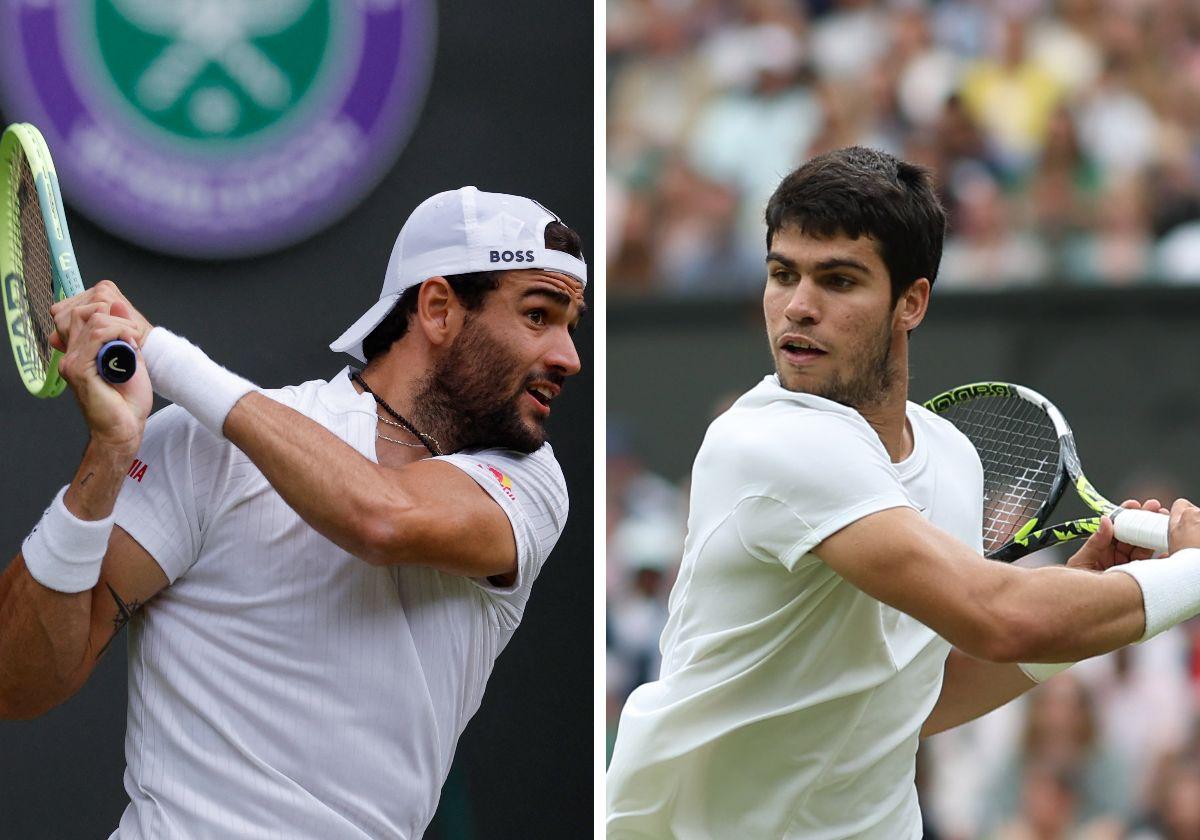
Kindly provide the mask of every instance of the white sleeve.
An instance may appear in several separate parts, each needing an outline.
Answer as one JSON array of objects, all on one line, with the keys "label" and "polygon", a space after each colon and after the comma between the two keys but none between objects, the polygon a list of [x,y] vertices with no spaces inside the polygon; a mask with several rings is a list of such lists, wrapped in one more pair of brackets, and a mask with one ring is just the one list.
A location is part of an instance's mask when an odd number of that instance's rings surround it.
[{"label": "white sleeve", "polygon": [[209,521],[208,512],[218,490],[228,478],[233,452],[232,444],[211,434],[181,408],[172,404],[148,418],[141,446],[125,480],[115,506],[115,523],[132,536],[155,560],[172,584],[196,562]]},{"label": "white sleeve", "polygon": [[829,411],[796,418],[792,416],[786,425],[758,427],[730,442],[726,455],[737,489],[733,519],[743,544],[751,554],[769,562],[778,562],[794,572],[800,560],[829,536],[857,520],[875,512],[894,507],[914,507],[876,433],[865,423]]},{"label": "white sleeve", "polygon": [[491,496],[506,514],[512,527],[517,549],[517,579],[511,586],[497,587],[483,578],[471,579],[481,588],[515,608],[518,621],[533,582],[562,532],[568,514],[568,500],[564,476],[549,444],[528,455],[501,449],[469,450],[437,458],[454,465],[468,474]]}]

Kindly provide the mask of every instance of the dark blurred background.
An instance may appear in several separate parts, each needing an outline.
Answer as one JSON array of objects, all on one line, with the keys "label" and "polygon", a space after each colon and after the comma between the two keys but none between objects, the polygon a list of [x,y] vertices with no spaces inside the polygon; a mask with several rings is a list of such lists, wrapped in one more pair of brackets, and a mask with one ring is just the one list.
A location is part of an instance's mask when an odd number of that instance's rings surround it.
[{"label": "dark blurred background", "polygon": [[[589,264],[593,252],[592,6],[581,3],[496,4],[481,0],[440,4],[432,83],[416,128],[395,165],[362,203],[338,223],[292,248],[258,258],[226,262],[188,261],[156,254],[115,239],[69,208],[68,217],[85,284],[111,277],[150,318],[190,337],[217,359],[263,386],[272,387],[335,375],[345,362],[325,346],[376,299],[395,234],[411,209],[428,195],[465,184],[535,197],[583,234]],[[521,627],[496,666],[481,709],[463,736],[430,838],[516,838],[584,836],[592,826],[592,661],[578,652],[591,649],[593,470],[592,323],[586,319],[575,336],[585,370],[570,382],[550,422],[551,438],[567,479],[572,508],[566,530],[538,581]],[[115,645],[80,694],[38,721],[0,724],[0,838],[96,838],[110,835],[127,800],[122,787],[126,659],[123,645]],[[30,398],[9,362],[0,363],[0,425],[6,438],[0,542],[11,556],[58,487],[70,479],[85,441],[85,428],[69,395],[50,402]],[[30,118],[9,108],[0,122]]]},{"label": "dark blurred background", "polygon": [[[869,145],[931,167],[950,216],[950,232],[928,316],[911,337],[911,399],[921,400],[955,385],[987,379],[1014,380],[1039,390],[1059,405],[1074,428],[1085,469],[1100,490],[1114,499],[1200,497],[1200,370],[1195,333],[1200,323],[1200,5],[1176,0],[611,0],[607,4],[607,587],[607,717],[610,742],[627,693],[659,672],[658,644],[682,548],[692,459],[711,420],[773,369],[762,326],[766,200],[783,175],[819,152],[854,144]],[[918,785],[929,838],[1023,840],[1181,840],[1200,837],[1200,628],[1195,620],[1127,651],[1089,661],[981,720],[923,742]],[[1031,562],[1062,562],[1066,554],[1041,552]],[[1087,512],[1076,502],[1060,507],[1067,519]]]}]

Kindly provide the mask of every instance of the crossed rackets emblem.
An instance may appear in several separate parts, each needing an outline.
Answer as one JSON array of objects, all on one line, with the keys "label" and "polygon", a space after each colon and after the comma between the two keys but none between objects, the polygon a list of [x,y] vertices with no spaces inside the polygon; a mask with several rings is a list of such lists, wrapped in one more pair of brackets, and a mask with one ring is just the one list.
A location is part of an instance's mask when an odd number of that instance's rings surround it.
[{"label": "crossed rackets emblem", "polygon": [[[171,108],[187,93],[204,70],[216,63],[250,99],[265,109],[281,110],[292,101],[293,89],[286,73],[251,40],[279,33],[296,24],[311,5],[313,0],[113,0],[114,7],[131,23],[146,32],[171,39],[171,43],[146,67],[136,84],[135,95],[139,103],[150,110],[159,112]],[[193,93],[193,121],[199,129],[215,134],[236,123],[241,106],[229,91],[209,87]]]}]

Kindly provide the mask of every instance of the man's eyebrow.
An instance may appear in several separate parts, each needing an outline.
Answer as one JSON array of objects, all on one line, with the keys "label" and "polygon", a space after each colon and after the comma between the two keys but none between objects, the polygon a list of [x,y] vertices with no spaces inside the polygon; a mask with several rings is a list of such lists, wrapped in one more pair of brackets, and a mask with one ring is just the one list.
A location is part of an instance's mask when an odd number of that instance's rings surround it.
[{"label": "man's eyebrow", "polygon": [[[850,257],[833,257],[816,263],[812,269],[816,271],[825,271],[838,268],[852,268],[869,274],[870,270],[866,264]],[[796,271],[797,263],[793,260],[777,252],[769,252],[766,258],[766,262],[778,262],[789,270]]]},{"label": "man's eyebrow", "polygon": [[[522,300],[529,297],[538,296],[543,296],[548,297],[561,305],[564,309],[568,309],[575,298],[560,289],[542,286],[537,286],[525,290],[521,297]],[[579,316],[581,317],[588,311],[587,303],[579,302]]]}]

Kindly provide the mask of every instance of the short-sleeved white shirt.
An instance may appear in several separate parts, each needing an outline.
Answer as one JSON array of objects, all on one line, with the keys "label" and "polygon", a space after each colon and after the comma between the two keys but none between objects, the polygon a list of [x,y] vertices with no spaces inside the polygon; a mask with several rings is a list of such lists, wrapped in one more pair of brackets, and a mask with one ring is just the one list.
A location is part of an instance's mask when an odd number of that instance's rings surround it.
[{"label": "short-sleeved white shirt", "polygon": [[912,506],[937,525],[973,547],[981,548],[982,470],[976,451],[949,423],[911,402],[906,409],[916,445],[907,459],[893,465],[873,428],[855,411],[825,399],[786,390],[770,375],[711,425],[694,463],[687,539],[662,641],[663,659],[660,679],[635,689],[623,709],[607,782],[609,838],[871,838],[895,840],[922,836],[913,775],[919,730],[939,695],[948,644],[921,623],[859,591],[811,553],[825,538],[864,516],[889,508]]},{"label": "short-sleeved white shirt", "polygon": [[[521,619],[532,584],[566,523],[567,499],[563,476],[548,444],[529,456],[501,450],[466,451],[442,458],[467,473],[502,507],[511,522],[518,550],[518,580],[507,588],[418,566],[372,566],[352,556],[310,528],[290,509],[246,456],[172,405],[150,418],[136,465],[117,500],[116,521],[156,559],[171,582],[131,623],[125,787],[131,801],[113,838],[418,838],[432,817],[460,733],[480,705],[487,677]],[[364,456],[375,461],[376,405],[341,373],[328,383],[317,380],[270,394],[321,424]]]}]

